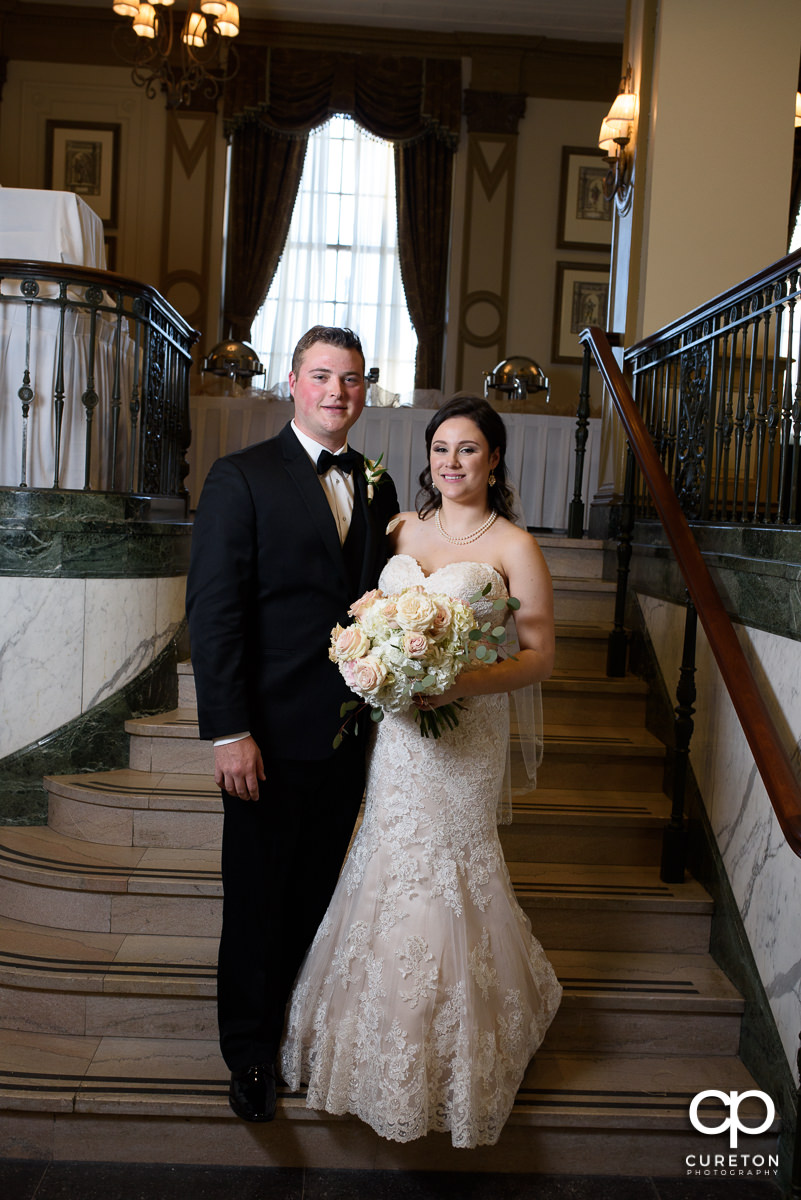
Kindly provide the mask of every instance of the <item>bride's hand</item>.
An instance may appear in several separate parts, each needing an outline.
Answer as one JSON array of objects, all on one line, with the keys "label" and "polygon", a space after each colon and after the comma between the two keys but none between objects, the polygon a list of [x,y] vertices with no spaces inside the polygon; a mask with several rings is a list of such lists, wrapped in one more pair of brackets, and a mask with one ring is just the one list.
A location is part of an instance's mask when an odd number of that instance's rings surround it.
[{"label": "bride's hand", "polygon": [[444,692],[438,695],[430,696],[419,696],[415,697],[414,702],[415,706],[424,711],[435,709],[464,698],[465,694],[465,686],[457,680],[457,682]]}]

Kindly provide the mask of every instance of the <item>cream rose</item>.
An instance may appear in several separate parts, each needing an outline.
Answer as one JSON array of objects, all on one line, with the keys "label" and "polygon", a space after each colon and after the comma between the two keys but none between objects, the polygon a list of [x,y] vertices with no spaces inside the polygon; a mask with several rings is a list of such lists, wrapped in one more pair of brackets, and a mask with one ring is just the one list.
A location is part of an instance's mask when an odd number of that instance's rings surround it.
[{"label": "cream rose", "polygon": [[387,676],[387,670],[383,663],[372,655],[366,655],[349,663],[346,670],[346,680],[358,693],[364,696],[373,695],[379,691]]},{"label": "cream rose", "polygon": [[437,610],[434,601],[421,590],[409,590],[401,595],[398,599],[396,609],[396,617],[398,624],[404,631],[421,632],[428,630],[434,620]]},{"label": "cream rose", "polygon": [[370,648],[370,640],[361,628],[356,624],[340,631],[333,644],[333,650],[338,661],[347,661],[359,659],[366,655]]},{"label": "cream rose", "polygon": [[451,614],[447,605],[440,599],[434,597],[435,613],[430,629],[431,636],[438,639],[446,635],[450,628],[451,622]]}]

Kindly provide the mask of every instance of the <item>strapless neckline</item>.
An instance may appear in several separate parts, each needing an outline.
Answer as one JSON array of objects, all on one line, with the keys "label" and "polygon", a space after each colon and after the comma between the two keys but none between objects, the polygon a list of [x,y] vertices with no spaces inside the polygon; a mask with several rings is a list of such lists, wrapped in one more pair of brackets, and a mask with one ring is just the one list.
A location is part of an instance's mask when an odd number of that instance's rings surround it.
[{"label": "strapless neckline", "polygon": [[402,559],[412,564],[419,572],[424,581],[429,581],[442,572],[459,566],[482,567],[492,572],[500,581],[504,588],[506,588],[506,582],[502,574],[493,565],[481,560],[455,560],[436,568],[430,572],[426,572],[419,560],[408,554],[399,554],[392,556],[396,559]]}]

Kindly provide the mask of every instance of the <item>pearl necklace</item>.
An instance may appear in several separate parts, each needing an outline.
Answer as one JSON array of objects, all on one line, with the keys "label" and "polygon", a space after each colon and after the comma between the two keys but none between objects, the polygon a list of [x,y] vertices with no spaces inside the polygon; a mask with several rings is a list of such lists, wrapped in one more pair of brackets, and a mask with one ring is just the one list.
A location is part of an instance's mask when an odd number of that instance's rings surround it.
[{"label": "pearl necklace", "polygon": [[440,509],[437,508],[435,518],[435,523],[438,531],[445,540],[454,545],[465,545],[477,540],[492,526],[497,517],[497,512],[493,511],[485,521],[476,529],[470,533],[463,536],[453,536],[446,531],[443,527],[441,521]]}]

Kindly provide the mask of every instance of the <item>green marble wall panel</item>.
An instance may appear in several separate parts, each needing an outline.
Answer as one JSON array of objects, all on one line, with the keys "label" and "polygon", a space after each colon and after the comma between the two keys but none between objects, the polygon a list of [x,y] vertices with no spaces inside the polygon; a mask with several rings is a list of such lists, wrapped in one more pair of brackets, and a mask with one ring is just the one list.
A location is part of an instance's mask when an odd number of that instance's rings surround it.
[{"label": "green marble wall panel", "polygon": [[187,574],[192,525],[185,517],[183,505],[152,499],[77,492],[46,492],[4,488],[0,490],[0,576],[32,576],[72,578],[145,578]]},{"label": "green marble wall panel", "polygon": [[[692,531],[730,617],[741,624],[801,641],[801,531],[740,528],[693,524]],[[630,590],[677,603],[684,603],[685,584],[659,522],[638,522],[634,529]],[[616,564],[615,551],[607,551],[604,575],[614,579]]]}]

